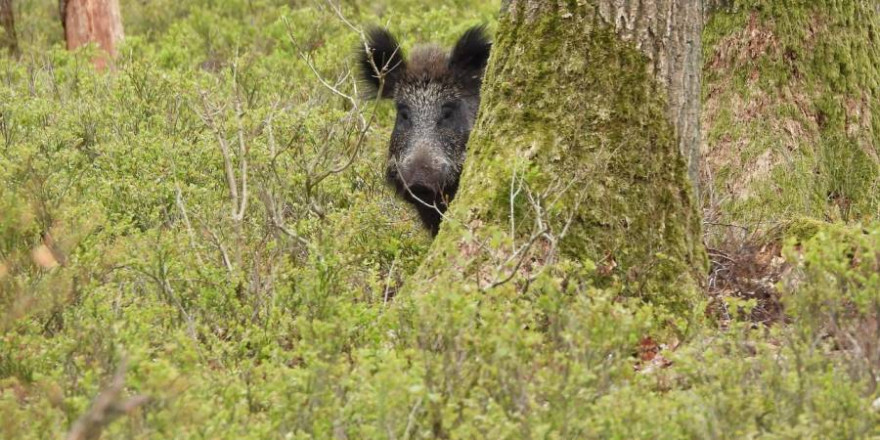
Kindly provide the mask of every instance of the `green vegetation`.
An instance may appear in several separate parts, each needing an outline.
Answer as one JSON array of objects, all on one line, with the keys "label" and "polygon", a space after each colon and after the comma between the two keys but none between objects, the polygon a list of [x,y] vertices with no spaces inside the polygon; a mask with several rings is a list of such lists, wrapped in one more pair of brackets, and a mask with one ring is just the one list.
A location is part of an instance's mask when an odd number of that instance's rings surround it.
[{"label": "green vegetation", "polygon": [[[21,0],[18,12],[22,59],[0,58],[0,418],[0,439],[60,438],[86,410],[126,359],[125,396],[144,395],[151,400],[106,427],[104,438],[624,438],[863,437],[880,435],[880,411],[873,409],[880,365],[880,225],[802,223],[784,244],[785,273],[778,285],[789,321],[764,327],[746,319],[756,301],[738,297],[718,298],[722,312],[671,331],[662,302],[632,300],[618,283],[596,282],[607,263],[560,257],[527,282],[477,289],[479,281],[422,296],[412,275],[426,266],[430,240],[411,210],[383,185],[383,164],[393,118],[390,104],[344,98],[321,83],[318,76],[345,95],[356,95],[349,69],[360,38],[325,2],[252,0],[123,1],[127,39],[114,72],[94,73],[87,52],[69,54],[63,48],[52,2]],[[355,25],[388,22],[408,47],[417,40],[450,43],[470,25],[486,22],[494,29],[498,4],[457,1],[344,1],[342,14]],[[844,190],[868,200],[877,191],[861,186],[862,174],[845,173]],[[547,177],[522,171],[528,184],[548,185]],[[828,155],[849,140],[827,137]],[[495,249],[511,246],[510,238],[498,231]],[[494,184],[509,191],[511,176]]]}]

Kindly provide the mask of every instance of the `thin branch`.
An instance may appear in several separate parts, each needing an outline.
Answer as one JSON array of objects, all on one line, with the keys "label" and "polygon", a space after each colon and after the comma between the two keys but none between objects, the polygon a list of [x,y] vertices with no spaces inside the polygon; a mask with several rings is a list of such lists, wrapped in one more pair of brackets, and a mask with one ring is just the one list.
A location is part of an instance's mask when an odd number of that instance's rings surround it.
[{"label": "thin branch", "polygon": [[127,362],[124,358],[120,363],[111,381],[110,385],[95,398],[89,410],[80,417],[73,426],[67,436],[67,440],[96,440],[100,437],[103,430],[119,416],[130,413],[150,400],[149,396],[139,395],[126,399],[121,396],[124,387]]},{"label": "thin branch", "polygon": [[331,0],[326,1],[339,19],[351,29],[354,31],[362,34],[361,29],[357,27],[348,20],[346,19],[339,6]]},{"label": "thin branch", "polygon": [[[292,44],[299,49],[299,55],[312,72],[315,77],[327,90],[349,102],[352,106],[351,115],[357,119],[356,128],[356,138],[353,149],[342,162],[320,172],[316,172],[319,161],[324,162],[331,156],[327,153],[331,144],[330,140],[333,132],[333,127],[325,140],[321,143],[322,149],[306,167],[305,190],[309,208],[320,217],[324,217],[324,211],[316,202],[313,197],[314,189],[324,180],[329,177],[343,172],[352,166],[355,160],[359,157],[370,129],[377,117],[378,111],[378,100],[373,104],[369,118],[365,119],[356,95],[350,95],[340,90],[339,86],[351,78],[351,72],[347,72],[333,85],[323,77],[307,52],[301,49],[290,26],[289,21],[285,20],[288,31],[288,36]],[[379,73],[379,85],[377,93],[381,97],[384,87],[384,74],[388,66],[384,66],[380,70],[371,59],[371,64]],[[366,51],[368,47],[363,32],[356,29],[361,36]],[[357,92],[357,82],[352,79],[353,89]],[[341,17],[341,13],[335,5],[331,5]]]},{"label": "thin branch", "polygon": [[187,212],[183,198],[182,192],[179,183],[175,182],[176,194],[176,203],[180,211],[186,227],[191,247],[198,263],[199,267],[204,267],[204,263],[197,249],[194,231]]},{"label": "thin branch", "polygon": [[231,152],[227,141],[222,131],[216,123],[214,116],[220,110],[212,109],[208,101],[206,92],[200,93],[204,110],[204,114],[199,115],[214,134],[217,141],[220,147],[224,162],[224,167],[231,200],[233,206],[232,211],[234,217],[236,214],[236,209],[239,205],[238,185],[237,184],[231,156]]},{"label": "thin branch", "polygon": [[412,429],[414,425],[415,419],[423,400],[421,396],[413,406],[408,416],[403,438],[408,439],[410,438]]},{"label": "thin branch", "polygon": [[239,222],[243,220],[248,204],[248,166],[247,157],[248,149],[244,137],[244,130],[242,122],[242,112],[240,100],[236,91],[235,110],[238,130],[239,153],[241,188],[241,197],[237,212],[233,219]]},{"label": "thin branch", "polygon": [[528,242],[522,246],[512,255],[508,258],[507,263],[519,255],[521,255],[514,267],[505,278],[495,281],[486,288],[481,290],[487,291],[507,283],[517,274],[534,243],[544,235],[548,230],[544,229],[538,233],[532,235]]},{"label": "thin branch", "polygon": [[227,270],[230,274],[234,271],[228,254],[220,239],[213,230],[212,231],[209,227],[208,231],[213,240],[214,243],[218,248],[221,253],[222,260]]},{"label": "thin branch", "polygon": [[389,299],[391,278],[396,264],[399,256],[398,253],[392,261],[392,263],[386,276],[385,287],[383,297],[383,306],[387,306],[387,304]]},{"label": "thin branch", "polygon": [[[514,166],[511,180],[509,202],[509,206],[510,212],[509,216],[510,220],[510,236],[515,238],[515,200],[521,192],[522,186],[522,179],[519,180],[518,184],[514,190],[515,183],[517,183],[517,166],[515,162]],[[513,243],[512,246],[516,246]]]}]

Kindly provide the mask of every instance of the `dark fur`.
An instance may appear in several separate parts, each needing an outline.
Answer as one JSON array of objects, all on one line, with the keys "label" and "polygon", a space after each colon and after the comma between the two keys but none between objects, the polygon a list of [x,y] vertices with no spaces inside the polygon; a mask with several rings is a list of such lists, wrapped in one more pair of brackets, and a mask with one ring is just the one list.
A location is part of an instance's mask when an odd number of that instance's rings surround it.
[{"label": "dark fur", "polygon": [[403,198],[415,206],[425,226],[436,235],[444,212],[458,190],[459,179],[466,152],[466,146],[479,104],[482,78],[488,59],[491,46],[483,27],[474,27],[464,33],[450,52],[431,45],[417,47],[408,60],[394,36],[384,29],[377,28],[370,31],[367,36],[368,50],[359,58],[362,76],[372,96],[393,99],[398,107],[397,118],[390,142],[387,177]]}]

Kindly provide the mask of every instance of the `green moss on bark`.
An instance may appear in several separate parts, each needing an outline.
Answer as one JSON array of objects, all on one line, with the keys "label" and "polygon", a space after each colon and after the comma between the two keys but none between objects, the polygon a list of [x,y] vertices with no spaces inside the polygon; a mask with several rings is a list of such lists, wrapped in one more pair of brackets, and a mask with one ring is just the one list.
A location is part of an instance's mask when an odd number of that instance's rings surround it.
[{"label": "green moss on bark", "polygon": [[546,13],[529,23],[522,10],[503,17],[484,82],[482,107],[472,137],[460,192],[425,263],[410,285],[412,290],[440,293],[448,289],[483,289],[504,276],[505,270],[522,272],[513,275],[514,282],[523,282],[537,266],[560,261],[540,252],[522,268],[508,258],[544,228],[554,239],[539,239],[533,248],[558,248],[558,258],[594,267],[594,282],[601,286],[614,286],[625,294],[642,297],[661,307],[681,313],[697,303],[697,287],[707,265],[700,240],[700,223],[692,201],[686,166],[679,153],[673,128],[665,114],[665,99],[662,89],[646,69],[646,59],[638,50],[622,41],[586,7],[572,6],[573,15]]},{"label": "green moss on bark", "polygon": [[877,33],[880,20],[872,3],[853,0],[829,0],[806,2],[739,0],[711,15],[704,32],[704,140],[703,151],[708,204],[725,218],[722,223],[750,223],[804,216],[829,220],[864,221],[880,215],[878,159],[880,155],[880,44]]}]

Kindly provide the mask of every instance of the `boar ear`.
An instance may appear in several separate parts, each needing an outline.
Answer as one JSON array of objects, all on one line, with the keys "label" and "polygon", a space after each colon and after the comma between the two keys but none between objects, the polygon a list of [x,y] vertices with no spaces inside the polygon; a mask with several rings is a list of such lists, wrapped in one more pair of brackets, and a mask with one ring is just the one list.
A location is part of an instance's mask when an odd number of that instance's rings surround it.
[{"label": "boar ear", "polygon": [[480,75],[488,62],[491,47],[491,43],[486,34],[485,27],[481,25],[468,29],[458,40],[451,53],[449,61],[449,66],[454,70]]},{"label": "boar ear", "polygon": [[376,97],[381,88],[381,98],[387,98],[391,96],[398,81],[406,69],[406,65],[402,50],[396,39],[386,28],[371,28],[366,35],[366,45],[362,51],[359,61],[362,79],[367,86],[372,97]]}]

